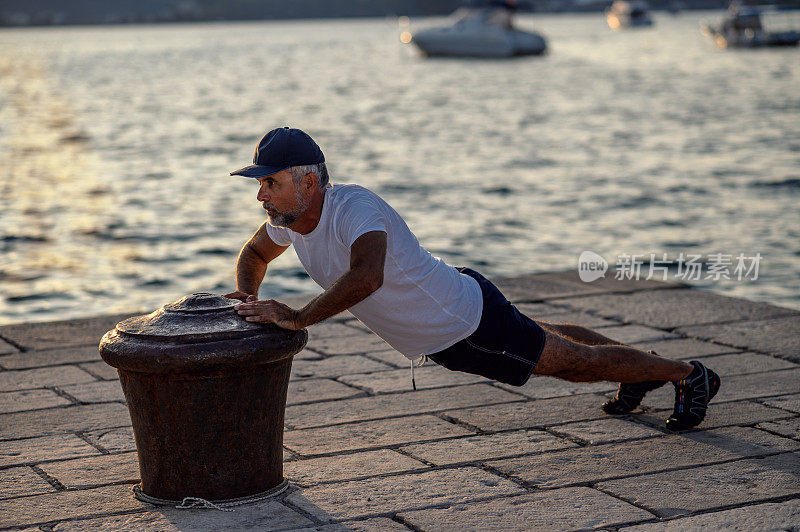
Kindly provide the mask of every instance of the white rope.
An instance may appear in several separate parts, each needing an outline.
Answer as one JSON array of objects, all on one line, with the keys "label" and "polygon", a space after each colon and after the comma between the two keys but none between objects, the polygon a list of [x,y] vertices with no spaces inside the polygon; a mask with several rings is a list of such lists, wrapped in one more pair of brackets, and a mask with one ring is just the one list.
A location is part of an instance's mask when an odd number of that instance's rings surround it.
[{"label": "white rope", "polygon": [[178,509],[187,509],[204,508],[213,509],[226,512],[234,511],[230,507],[246,504],[270,498],[278,495],[284,492],[288,487],[288,482],[285,478],[279,485],[269,490],[241,498],[213,501],[198,497],[186,497],[181,501],[162,499],[148,495],[141,490],[141,484],[137,484],[133,486],[133,491],[136,498],[148,503],[163,506],[172,506]]},{"label": "white rope", "polygon": [[223,507],[206,500],[199,497],[184,497],[180,504],[175,507],[180,509],[199,508],[209,508],[223,512],[232,512],[233,508],[223,508]]}]

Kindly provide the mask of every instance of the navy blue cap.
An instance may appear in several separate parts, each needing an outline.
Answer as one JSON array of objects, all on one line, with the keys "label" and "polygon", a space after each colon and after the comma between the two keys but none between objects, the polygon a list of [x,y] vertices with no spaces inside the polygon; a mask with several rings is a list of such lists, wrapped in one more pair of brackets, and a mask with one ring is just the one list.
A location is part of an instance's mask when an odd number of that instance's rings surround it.
[{"label": "navy blue cap", "polygon": [[230,173],[230,175],[239,175],[247,177],[264,177],[281,171],[289,167],[316,164],[325,162],[324,156],[320,148],[308,134],[296,128],[283,127],[274,129],[266,134],[260,141],[255,150],[253,160],[253,164]]}]

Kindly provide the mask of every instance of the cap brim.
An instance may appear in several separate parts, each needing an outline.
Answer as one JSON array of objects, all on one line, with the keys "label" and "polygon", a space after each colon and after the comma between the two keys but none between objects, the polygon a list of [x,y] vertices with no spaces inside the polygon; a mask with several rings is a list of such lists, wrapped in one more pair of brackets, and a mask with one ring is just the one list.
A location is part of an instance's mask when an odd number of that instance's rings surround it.
[{"label": "cap brim", "polygon": [[231,172],[230,175],[238,175],[246,177],[263,177],[277,173],[290,167],[286,166],[280,167],[276,166],[250,165],[235,171]]}]

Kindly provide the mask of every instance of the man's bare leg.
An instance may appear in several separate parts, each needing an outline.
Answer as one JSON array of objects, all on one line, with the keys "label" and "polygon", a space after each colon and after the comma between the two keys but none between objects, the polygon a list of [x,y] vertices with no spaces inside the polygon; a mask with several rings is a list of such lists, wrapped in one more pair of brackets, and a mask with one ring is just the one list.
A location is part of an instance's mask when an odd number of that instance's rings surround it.
[{"label": "man's bare leg", "polygon": [[551,323],[535,320],[534,321],[542,327],[552,331],[559,335],[580,343],[588,345],[627,345],[605,336],[593,330],[586,327],[570,323]]},{"label": "man's bare leg", "polygon": [[720,388],[720,377],[697,360],[690,364],[668,359],[627,346],[618,344],[613,340],[587,328],[572,324],[551,324],[544,322],[537,322],[545,330],[546,344],[534,373],[542,375],[549,375],[571,381],[581,382],[603,380],[621,382],[616,396],[603,404],[601,409],[612,415],[627,414],[637,407],[646,393],[661,386],[667,381],[672,381],[675,387],[675,404],[672,415],[666,420],[666,428],[673,430],[686,430],[699,425],[705,417],[707,405]]},{"label": "man's bare leg", "polygon": [[[546,335],[545,346],[535,370],[535,374],[552,376],[574,382],[608,381],[626,383],[632,383],[658,380],[675,382],[684,378],[692,372],[693,366],[685,362],[675,361],[620,344],[590,329],[570,324],[555,325],[544,322],[538,322],[543,328]],[[560,335],[561,330],[572,338]],[[588,342],[581,343],[570,338]]]}]

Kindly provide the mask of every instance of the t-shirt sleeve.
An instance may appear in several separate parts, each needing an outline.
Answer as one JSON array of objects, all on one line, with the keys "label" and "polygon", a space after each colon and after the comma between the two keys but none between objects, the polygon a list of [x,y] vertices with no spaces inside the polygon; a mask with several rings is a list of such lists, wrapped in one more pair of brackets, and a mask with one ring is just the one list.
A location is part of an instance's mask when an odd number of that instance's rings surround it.
[{"label": "t-shirt sleeve", "polygon": [[373,231],[380,231],[388,233],[386,217],[376,200],[368,196],[363,196],[350,199],[342,209],[337,226],[338,239],[349,248],[363,234]]},{"label": "t-shirt sleeve", "polygon": [[277,227],[270,225],[268,222],[265,226],[268,235],[273,242],[278,245],[283,246],[288,246],[292,244],[292,242],[287,228],[281,227]]}]

